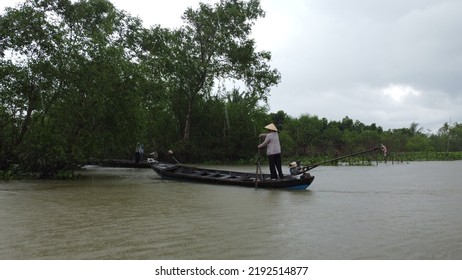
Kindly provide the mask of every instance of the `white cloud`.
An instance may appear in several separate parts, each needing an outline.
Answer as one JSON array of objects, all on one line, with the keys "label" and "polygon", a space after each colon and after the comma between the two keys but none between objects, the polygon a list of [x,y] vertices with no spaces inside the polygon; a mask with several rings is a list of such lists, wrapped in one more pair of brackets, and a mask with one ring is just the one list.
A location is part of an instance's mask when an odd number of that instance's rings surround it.
[{"label": "white cloud", "polygon": [[385,96],[389,97],[396,102],[402,102],[409,97],[417,97],[421,96],[421,92],[408,85],[390,85],[385,88],[382,91]]}]

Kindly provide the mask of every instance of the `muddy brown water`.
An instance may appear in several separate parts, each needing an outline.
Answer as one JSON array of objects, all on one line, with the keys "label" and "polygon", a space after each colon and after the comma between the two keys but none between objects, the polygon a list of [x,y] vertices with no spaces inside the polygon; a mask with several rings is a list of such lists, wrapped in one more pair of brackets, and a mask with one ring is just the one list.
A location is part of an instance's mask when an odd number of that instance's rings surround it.
[{"label": "muddy brown water", "polygon": [[[170,181],[161,179],[151,169],[105,168],[90,166],[83,170],[81,179],[69,181],[39,180],[35,181],[0,181],[0,259],[211,259],[453,259],[462,259],[462,161],[448,162],[415,162],[407,164],[381,164],[371,167],[319,167],[310,171],[316,178],[308,191],[267,190]],[[256,167],[236,167],[212,166],[218,168],[254,171]]]}]

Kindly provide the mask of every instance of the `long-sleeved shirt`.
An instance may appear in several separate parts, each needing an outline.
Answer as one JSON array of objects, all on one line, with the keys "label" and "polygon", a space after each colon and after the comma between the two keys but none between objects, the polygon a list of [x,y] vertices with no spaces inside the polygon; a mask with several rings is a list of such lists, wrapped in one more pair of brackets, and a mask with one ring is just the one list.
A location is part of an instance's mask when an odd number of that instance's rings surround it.
[{"label": "long-sleeved shirt", "polygon": [[267,155],[280,154],[281,152],[280,142],[279,140],[278,133],[276,132],[271,132],[266,135],[265,140],[257,147],[260,148],[267,147]]}]

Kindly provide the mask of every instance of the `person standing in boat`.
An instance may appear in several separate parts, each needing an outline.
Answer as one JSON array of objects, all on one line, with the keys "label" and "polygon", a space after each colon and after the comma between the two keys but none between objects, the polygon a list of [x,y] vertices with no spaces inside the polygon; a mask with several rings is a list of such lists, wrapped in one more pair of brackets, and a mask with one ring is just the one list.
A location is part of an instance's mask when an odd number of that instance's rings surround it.
[{"label": "person standing in boat", "polygon": [[136,164],[140,162],[143,158],[144,151],[144,147],[143,144],[142,144],[138,142],[136,147],[135,154],[135,162]]},{"label": "person standing in boat", "polygon": [[271,175],[271,179],[278,179],[278,174],[280,179],[284,178],[281,165],[281,149],[277,127],[272,123],[265,127],[268,133],[266,134],[260,134],[259,138],[265,137],[264,141],[258,146],[259,149],[266,146],[269,165]]}]

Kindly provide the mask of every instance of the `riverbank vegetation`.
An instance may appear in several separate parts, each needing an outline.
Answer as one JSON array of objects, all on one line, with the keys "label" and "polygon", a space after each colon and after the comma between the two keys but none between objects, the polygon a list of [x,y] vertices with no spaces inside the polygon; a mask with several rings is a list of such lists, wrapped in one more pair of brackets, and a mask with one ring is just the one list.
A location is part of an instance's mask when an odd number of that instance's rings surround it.
[{"label": "riverbank vegetation", "polygon": [[196,9],[188,8],[183,15],[184,25],[171,29],[160,26],[144,27],[141,20],[116,8],[109,0],[27,0],[17,6],[6,9],[0,17],[0,80],[0,178],[12,178],[21,174],[35,174],[40,178],[54,177],[71,178],[78,167],[89,162],[110,158],[133,159],[136,143],[143,143],[146,154],[157,150],[161,159],[167,159],[167,150],[174,150],[176,159],[187,163],[218,162],[251,162],[255,157],[259,134],[267,123],[273,122],[278,126],[285,159],[303,157],[314,160],[323,157],[332,157],[368,149],[382,143],[387,146],[391,155],[424,155],[427,160],[460,159],[460,154],[452,152],[462,150],[462,124],[445,124],[435,133],[425,133],[413,122],[410,127],[385,131],[377,124],[366,124],[346,117],[341,120],[329,120],[307,113],[295,118],[282,111],[269,113],[267,103],[271,89],[280,82],[280,73],[270,65],[271,52],[257,50],[251,34],[253,23],[265,15],[258,0],[226,0],[213,4],[201,4]]}]

